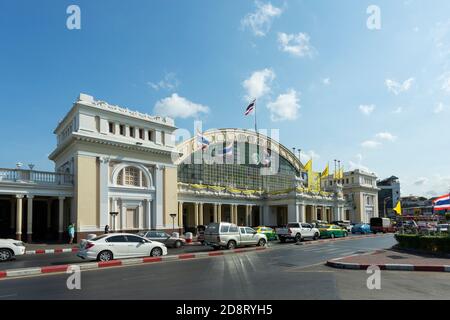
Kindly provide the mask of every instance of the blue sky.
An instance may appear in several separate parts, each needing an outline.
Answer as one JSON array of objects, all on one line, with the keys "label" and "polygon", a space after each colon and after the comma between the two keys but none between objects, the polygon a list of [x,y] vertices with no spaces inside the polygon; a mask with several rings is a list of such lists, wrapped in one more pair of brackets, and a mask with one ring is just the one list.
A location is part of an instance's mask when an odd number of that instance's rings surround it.
[{"label": "blue sky", "polygon": [[[429,196],[448,192],[450,188],[450,145],[448,136],[450,120],[450,13],[450,1],[365,1],[360,0],[236,1],[215,0],[89,1],[21,1],[3,0],[0,5],[0,70],[1,116],[0,137],[1,147],[0,167],[13,167],[17,161],[36,164],[36,169],[52,170],[54,164],[46,158],[57,143],[52,131],[81,91],[99,99],[147,113],[166,113],[175,117],[177,126],[192,130],[194,119],[202,120],[204,128],[240,127],[253,128],[253,118],[242,116],[248,99],[257,97],[258,128],[280,129],[280,141],[288,147],[302,148],[304,160],[314,156],[314,169],[319,170],[334,159],[341,159],[345,169],[361,167],[377,173],[382,178],[395,175],[401,179],[403,195],[415,194]],[[66,28],[67,6],[77,4],[81,10],[81,30],[70,30]],[[380,8],[381,29],[371,30],[367,27],[367,7],[374,4]]]}]

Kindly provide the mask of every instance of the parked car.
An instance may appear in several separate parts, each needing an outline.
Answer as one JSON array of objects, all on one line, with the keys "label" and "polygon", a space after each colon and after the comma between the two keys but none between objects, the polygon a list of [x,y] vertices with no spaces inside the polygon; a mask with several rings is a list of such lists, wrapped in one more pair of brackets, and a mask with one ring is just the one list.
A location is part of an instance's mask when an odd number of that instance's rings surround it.
[{"label": "parked car", "polygon": [[371,231],[375,234],[379,232],[385,233],[390,232],[395,232],[395,228],[393,224],[391,219],[387,218],[379,217],[374,217],[370,219],[370,227]]},{"label": "parked car", "polygon": [[350,221],[346,220],[337,220],[339,221],[334,221],[330,223],[333,225],[337,225],[346,229],[348,231],[346,232],[351,232],[351,230],[353,226]]},{"label": "parked car", "polygon": [[16,256],[24,255],[25,253],[25,247],[22,241],[11,239],[0,239],[0,262],[4,261],[8,261],[12,259]]},{"label": "parked car", "polygon": [[438,232],[448,232],[449,230],[449,224],[438,224],[437,228],[438,230]]},{"label": "parked car", "polygon": [[136,234],[120,233],[113,234],[105,234],[89,240],[83,239],[80,244],[80,248],[77,256],[83,259],[102,261],[107,261],[119,258],[126,258],[152,256],[158,256],[167,255],[167,248],[164,243],[149,240]]},{"label": "parked car", "polygon": [[358,233],[362,234],[366,234],[371,233],[370,226],[371,225],[363,223],[361,224],[355,224],[352,229],[352,234]]},{"label": "parked car", "polygon": [[234,224],[226,222],[221,222],[219,223],[212,223],[208,224],[205,230],[205,244],[214,247],[215,249],[224,248],[233,249],[237,247],[253,245],[264,246],[267,242],[266,234],[258,233],[253,228],[247,227],[239,227]]},{"label": "parked car", "polygon": [[289,223],[283,228],[277,229],[277,234],[279,239],[283,244],[287,240],[293,240],[299,242],[306,238],[309,238],[315,240],[320,237],[320,231],[308,223],[300,223],[294,222],[296,223]]},{"label": "parked car", "polygon": [[313,227],[317,228],[318,226],[323,225],[329,224],[328,221],[322,220],[313,220],[311,223],[312,227]]},{"label": "parked car", "polygon": [[259,226],[255,228],[255,229],[257,233],[265,234],[269,242],[270,241],[276,240],[278,239],[276,231],[272,228],[264,226]]},{"label": "parked car", "polygon": [[163,243],[168,247],[179,248],[185,244],[185,239],[178,237],[172,236],[162,231],[158,231],[150,230],[152,231],[148,231],[140,232],[138,235],[152,241],[157,241]]},{"label": "parked car", "polygon": [[348,235],[348,230],[344,228],[337,225],[333,225],[331,224],[329,225],[325,225],[319,226],[320,237],[323,238],[347,237]]}]

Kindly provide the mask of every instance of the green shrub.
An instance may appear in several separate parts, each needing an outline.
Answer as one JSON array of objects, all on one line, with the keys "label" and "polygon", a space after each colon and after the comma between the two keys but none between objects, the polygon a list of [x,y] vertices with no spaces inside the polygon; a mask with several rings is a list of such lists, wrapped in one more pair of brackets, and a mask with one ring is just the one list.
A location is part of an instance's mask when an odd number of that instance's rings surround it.
[{"label": "green shrub", "polygon": [[396,234],[395,237],[398,243],[400,248],[418,249],[421,250],[439,253],[450,253],[450,237],[446,236],[424,236],[408,234]]},{"label": "green shrub", "polygon": [[450,221],[450,213],[446,213],[445,216],[446,221]]}]

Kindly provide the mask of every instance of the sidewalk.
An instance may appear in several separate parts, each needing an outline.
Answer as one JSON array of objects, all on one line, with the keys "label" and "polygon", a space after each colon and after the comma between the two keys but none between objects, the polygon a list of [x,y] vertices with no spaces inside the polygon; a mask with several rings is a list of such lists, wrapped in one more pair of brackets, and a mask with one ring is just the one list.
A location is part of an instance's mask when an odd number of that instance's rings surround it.
[{"label": "sidewalk", "polygon": [[348,269],[366,269],[370,266],[377,266],[384,270],[424,271],[450,272],[450,259],[437,257],[430,255],[410,253],[403,252],[395,249],[390,249],[386,250],[381,250],[369,253],[349,256],[327,261],[327,265],[337,268]]}]

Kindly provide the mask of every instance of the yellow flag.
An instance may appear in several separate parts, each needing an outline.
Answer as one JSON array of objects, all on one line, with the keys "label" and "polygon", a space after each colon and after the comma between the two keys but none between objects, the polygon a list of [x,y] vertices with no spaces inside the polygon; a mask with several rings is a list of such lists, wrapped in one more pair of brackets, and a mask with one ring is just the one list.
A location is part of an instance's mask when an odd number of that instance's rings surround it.
[{"label": "yellow flag", "polygon": [[401,215],[402,214],[402,210],[400,201],[398,201],[396,207],[393,209],[394,213],[395,211],[397,215]]},{"label": "yellow flag", "polygon": [[312,159],[311,159],[306,163],[305,168],[305,170],[309,172],[312,171]]},{"label": "yellow flag", "polygon": [[321,174],[321,178],[328,177],[329,173],[329,165],[327,164],[326,168],[324,170]]}]

